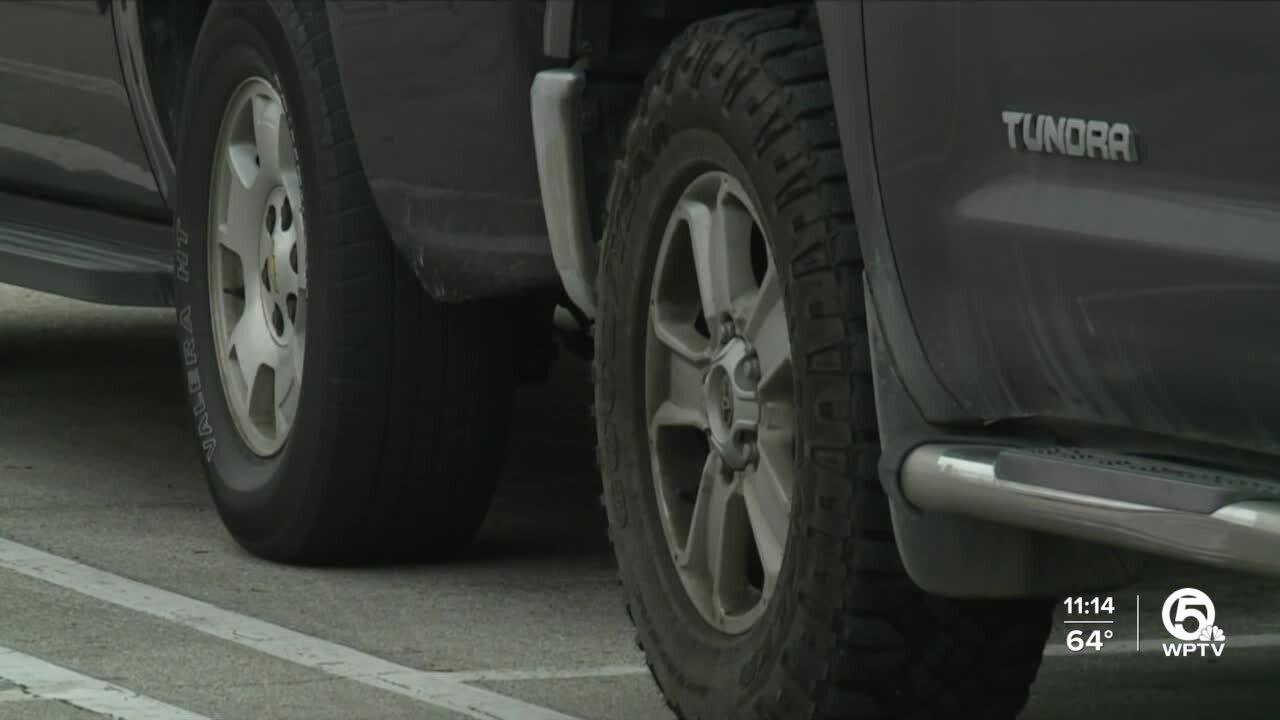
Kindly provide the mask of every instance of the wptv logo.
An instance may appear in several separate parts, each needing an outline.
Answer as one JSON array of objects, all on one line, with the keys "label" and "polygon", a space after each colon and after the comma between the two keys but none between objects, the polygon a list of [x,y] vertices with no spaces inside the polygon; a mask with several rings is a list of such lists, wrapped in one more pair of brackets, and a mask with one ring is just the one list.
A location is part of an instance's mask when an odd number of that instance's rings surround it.
[{"label": "wptv logo", "polygon": [[1168,657],[1221,656],[1225,648],[1225,632],[1216,625],[1216,610],[1213,602],[1206,593],[1194,588],[1183,588],[1170,594],[1165,601],[1162,610],[1162,621],[1168,634],[1182,643],[1162,643],[1164,654]]}]

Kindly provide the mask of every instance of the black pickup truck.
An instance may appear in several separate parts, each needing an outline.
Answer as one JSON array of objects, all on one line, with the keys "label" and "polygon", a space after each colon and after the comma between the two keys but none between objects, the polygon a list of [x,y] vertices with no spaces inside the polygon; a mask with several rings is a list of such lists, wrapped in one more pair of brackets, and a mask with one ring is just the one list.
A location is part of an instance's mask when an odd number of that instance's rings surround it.
[{"label": "black pickup truck", "polygon": [[[1280,6],[1264,3],[783,3],[722,0],[569,0],[482,2],[68,0],[0,3],[0,280],[103,303],[173,306],[194,434],[219,512],[233,536],[253,553],[291,563],[450,551],[469,540],[483,516],[501,467],[512,387],[548,363],[553,312],[566,307],[594,339],[595,409],[605,501],[628,609],[656,680],[684,718],[1012,718],[1026,702],[1058,600],[1132,582],[1149,552],[1265,574],[1280,569],[1280,344],[1263,321],[1280,300],[1280,158],[1262,142],[1280,122],[1280,96],[1271,77]],[[1179,606],[1170,633],[1213,637],[1212,609]]]}]

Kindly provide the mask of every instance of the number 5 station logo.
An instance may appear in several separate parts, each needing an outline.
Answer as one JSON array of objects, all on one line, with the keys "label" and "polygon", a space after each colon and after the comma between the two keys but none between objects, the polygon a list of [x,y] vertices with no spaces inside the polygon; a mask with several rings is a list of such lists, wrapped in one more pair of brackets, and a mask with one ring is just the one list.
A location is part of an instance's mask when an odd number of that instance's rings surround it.
[{"label": "number 5 station logo", "polygon": [[1214,604],[1207,594],[1195,588],[1183,588],[1170,594],[1165,601],[1162,610],[1162,621],[1168,634],[1182,643],[1162,643],[1165,656],[1189,657],[1198,655],[1205,658],[1210,652],[1215,656],[1221,656],[1225,647],[1225,632],[1215,625],[1216,613]]}]

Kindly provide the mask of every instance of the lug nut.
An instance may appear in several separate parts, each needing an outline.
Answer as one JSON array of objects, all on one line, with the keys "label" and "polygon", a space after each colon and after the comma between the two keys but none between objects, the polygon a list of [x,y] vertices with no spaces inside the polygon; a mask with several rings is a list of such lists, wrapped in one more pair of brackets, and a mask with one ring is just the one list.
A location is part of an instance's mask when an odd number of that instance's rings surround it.
[{"label": "lug nut", "polygon": [[726,344],[735,336],[735,331],[732,318],[727,313],[721,316],[719,324],[719,343]]}]

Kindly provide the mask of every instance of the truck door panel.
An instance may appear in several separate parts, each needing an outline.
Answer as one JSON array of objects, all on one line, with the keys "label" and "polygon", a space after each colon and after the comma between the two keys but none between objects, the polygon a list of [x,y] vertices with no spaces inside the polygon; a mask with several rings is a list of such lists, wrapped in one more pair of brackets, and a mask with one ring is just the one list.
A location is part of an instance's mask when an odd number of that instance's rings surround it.
[{"label": "truck door panel", "polygon": [[144,215],[162,213],[164,206],[135,123],[122,78],[111,17],[106,4],[78,0],[0,1],[0,184],[4,189]]},{"label": "truck door panel", "polygon": [[[1280,23],[1280,6],[1265,3],[866,3],[864,13],[869,98],[884,211],[907,304],[934,372],[970,413],[984,420],[1031,417],[1111,425],[1262,450],[1280,450],[1280,335],[1259,322],[1280,306],[1280,154],[1269,150],[1280,123],[1280,85],[1270,68],[1280,67],[1280,47],[1269,35]],[[1137,163],[1011,149],[1004,111],[1128,124],[1135,130]]]}]

